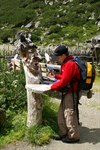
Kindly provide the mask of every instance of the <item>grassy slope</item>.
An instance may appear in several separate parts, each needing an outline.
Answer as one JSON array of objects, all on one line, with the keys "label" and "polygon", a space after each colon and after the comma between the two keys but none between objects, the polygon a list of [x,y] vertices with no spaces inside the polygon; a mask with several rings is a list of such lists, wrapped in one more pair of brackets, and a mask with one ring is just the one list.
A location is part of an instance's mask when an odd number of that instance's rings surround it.
[{"label": "grassy slope", "polygon": [[[69,44],[75,43],[77,41],[81,42],[88,38],[93,36],[97,33],[98,33],[100,29],[96,27],[96,22],[99,21],[100,7],[100,2],[97,0],[95,2],[92,0],[84,0],[81,2],[78,0],[74,0],[71,2],[64,3],[62,0],[58,0],[58,2],[52,1],[49,0],[46,5],[44,1],[45,0],[39,1],[41,0],[33,0],[35,1],[29,0],[15,0],[17,1],[9,0],[1,0],[0,3],[0,26],[6,26],[4,29],[0,30],[1,34],[0,36],[0,40],[3,42],[7,41],[7,37],[11,36],[12,38],[18,29],[19,30],[22,24],[25,25],[29,22],[33,20],[33,26],[31,30],[29,31],[32,31],[33,40],[38,43],[41,44],[57,43],[62,42]],[[94,16],[94,19],[88,19],[93,16]],[[22,28],[26,30],[28,29],[24,28]],[[37,28],[36,24],[38,24]]]}]

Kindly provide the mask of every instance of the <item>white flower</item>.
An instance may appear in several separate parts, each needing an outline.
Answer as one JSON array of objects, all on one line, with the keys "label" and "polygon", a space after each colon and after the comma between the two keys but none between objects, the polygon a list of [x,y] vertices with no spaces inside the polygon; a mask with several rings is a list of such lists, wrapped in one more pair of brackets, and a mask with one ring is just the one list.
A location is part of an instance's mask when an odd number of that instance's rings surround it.
[{"label": "white flower", "polygon": [[18,80],[15,80],[12,82],[12,86],[17,87],[17,84]]},{"label": "white flower", "polygon": [[2,85],[5,83],[2,81],[0,83]]},{"label": "white flower", "polygon": [[58,14],[57,17],[58,18],[61,16]]}]

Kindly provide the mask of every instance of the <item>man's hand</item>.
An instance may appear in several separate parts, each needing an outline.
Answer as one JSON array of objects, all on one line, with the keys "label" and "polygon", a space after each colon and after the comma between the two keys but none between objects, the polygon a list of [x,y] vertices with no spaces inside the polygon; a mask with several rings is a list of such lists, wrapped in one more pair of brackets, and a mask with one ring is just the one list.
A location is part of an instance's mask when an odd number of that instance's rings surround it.
[{"label": "man's hand", "polygon": [[55,78],[55,74],[51,73],[49,73],[48,76],[50,78]]}]

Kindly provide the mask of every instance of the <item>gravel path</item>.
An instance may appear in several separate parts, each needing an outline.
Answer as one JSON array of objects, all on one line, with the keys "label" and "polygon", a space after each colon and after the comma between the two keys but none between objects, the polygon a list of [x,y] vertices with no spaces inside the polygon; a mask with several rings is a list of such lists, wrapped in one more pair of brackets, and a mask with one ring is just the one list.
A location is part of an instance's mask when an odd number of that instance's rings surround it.
[{"label": "gravel path", "polygon": [[100,109],[98,111],[98,103],[100,108],[100,102],[99,97],[100,99],[100,93],[98,92],[96,92],[91,99],[88,99],[84,96],[83,95],[80,101],[83,104],[79,106],[80,112],[80,122],[82,122],[82,126],[80,126],[80,128],[81,138],[79,143],[71,144],[64,143],[60,141],[51,140],[50,144],[40,147],[37,146],[35,147],[31,145],[27,145],[29,144],[23,141],[20,141],[16,143],[12,144],[10,144],[6,147],[0,150],[100,150]]}]

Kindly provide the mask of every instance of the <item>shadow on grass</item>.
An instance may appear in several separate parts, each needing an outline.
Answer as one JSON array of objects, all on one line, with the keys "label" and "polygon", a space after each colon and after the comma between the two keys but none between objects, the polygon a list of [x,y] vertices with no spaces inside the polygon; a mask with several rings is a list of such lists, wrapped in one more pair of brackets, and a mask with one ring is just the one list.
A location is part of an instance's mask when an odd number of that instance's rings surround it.
[{"label": "shadow on grass", "polygon": [[0,136],[5,135],[7,135],[11,129],[12,130],[14,128],[12,124],[12,117],[6,117],[6,119],[4,123],[4,125],[3,123],[0,127]]},{"label": "shadow on grass", "polygon": [[51,106],[45,106],[43,109],[43,124],[46,125],[50,126],[52,130],[56,133],[58,132],[58,128],[57,119],[57,112],[55,111],[51,108],[49,107]]}]

